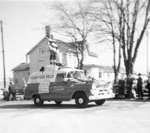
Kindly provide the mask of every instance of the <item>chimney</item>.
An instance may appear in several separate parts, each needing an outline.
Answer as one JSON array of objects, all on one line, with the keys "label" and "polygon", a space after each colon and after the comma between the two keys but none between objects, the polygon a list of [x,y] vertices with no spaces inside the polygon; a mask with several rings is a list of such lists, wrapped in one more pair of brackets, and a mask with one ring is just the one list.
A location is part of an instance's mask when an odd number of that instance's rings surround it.
[{"label": "chimney", "polygon": [[45,27],[45,31],[46,37],[50,38],[50,33],[51,29],[49,25],[46,25]]}]

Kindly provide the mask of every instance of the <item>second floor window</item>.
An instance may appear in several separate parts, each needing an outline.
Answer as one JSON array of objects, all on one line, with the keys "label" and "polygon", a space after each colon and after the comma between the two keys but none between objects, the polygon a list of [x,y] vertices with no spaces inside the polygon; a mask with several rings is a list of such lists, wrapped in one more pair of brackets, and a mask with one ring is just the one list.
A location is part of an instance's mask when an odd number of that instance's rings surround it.
[{"label": "second floor window", "polygon": [[39,48],[39,55],[43,56],[46,52],[47,51],[43,48]]}]

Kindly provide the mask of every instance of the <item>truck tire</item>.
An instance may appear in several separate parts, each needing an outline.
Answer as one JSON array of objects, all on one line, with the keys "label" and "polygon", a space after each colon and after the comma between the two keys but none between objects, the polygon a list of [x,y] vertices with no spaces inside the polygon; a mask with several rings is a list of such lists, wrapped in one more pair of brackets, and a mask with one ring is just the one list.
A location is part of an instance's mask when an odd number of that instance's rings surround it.
[{"label": "truck tire", "polygon": [[56,105],[60,105],[62,102],[63,101],[55,101]]},{"label": "truck tire", "polygon": [[43,105],[44,101],[39,97],[41,96],[35,96],[33,97],[34,105],[38,106]]},{"label": "truck tire", "polygon": [[89,101],[87,97],[84,93],[77,93],[75,96],[75,102],[77,106],[83,108],[81,107],[86,107],[88,105],[88,101]]},{"label": "truck tire", "polygon": [[95,101],[96,105],[103,105],[104,104],[106,100],[99,100]]}]

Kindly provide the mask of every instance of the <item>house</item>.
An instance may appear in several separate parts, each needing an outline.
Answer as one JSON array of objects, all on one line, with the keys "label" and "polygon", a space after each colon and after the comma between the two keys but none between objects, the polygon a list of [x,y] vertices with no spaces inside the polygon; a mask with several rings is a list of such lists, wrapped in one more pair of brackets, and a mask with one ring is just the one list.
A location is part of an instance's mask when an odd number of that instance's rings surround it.
[{"label": "house", "polygon": [[112,81],[114,77],[114,75],[113,68],[110,66],[105,66],[93,64],[88,64],[84,66],[84,70],[86,71],[87,76],[97,78],[95,79],[100,79],[106,81]]},{"label": "house", "polygon": [[16,89],[21,89],[22,90],[24,88],[25,84],[28,80],[30,73],[29,68],[29,64],[27,63],[22,63],[20,64],[14,68],[12,69],[13,73],[13,79],[15,86]]},{"label": "house", "polygon": [[[34,72],[40,71],[41,68],[50,64],[50,60],[49,41],[50,33],[50,29],[47,25],[45,28],[45,37],[38,42],[32,49],[27,52],[26,57],[26,63],[22,63],[13,69],[14,80],[16,85],[18,88],[22,88],[24,86],[24,82],[28,80],[29,75],[33,73]],[[83,63],[84,64],[84,68],[88,74],[89,76],[99,78],[104,78],[103,74],[105,69],[105,67],[99,66],[99,61],[96,54],[90,51],[89,46],[87,43],[84,55],[84,59],[85,59]],[[75,55],[76,49],[70,44],[74,42],[67,42],[67,43],[57,39],[54,39],[58,47],[60,59],[60,62],[66,67],[77,67],[77,58]]]},{"label": "house", "polygon": [[[50,59],[49,61],[50,56],[49,45],[48,40],[49,42],[48,38],[50,38],[51,34],[50,35],[50,30],[49,26],[46,26],[45,29],[45,37],[38,42],[32,49],[27,52],[26,57],[27,63],[29,63],[30,70],[30,74],[36,71],[39,71],[42,66],[45,66],[50,64]],[[54,39],[58,47],[59,51],[60,61],[63,65],[63,66],[68,67],[77,67],[77,57],[75,55],[76,50],[74,46],[70,43],[74,43],[72,42],[64,42],[60,40],[56,39]],[[90,56],[92,59],[93,60],[97,58],[97,55],[94,53],[90,51],[88,45],[86,45],[85,54],[85,58],[88,59],[87,57]],[[80,43],[79,41],[78,43]],[[97,62],[96,60],[95,62]],[[84,61],[83,63],[85,63]]]},{"label": "house", "polygon": [[[86,72],[87,76],[93,77],[97,79],[100,79],[106,81],[113,81],[114,79],[114,71],[112,66],[107,66],[92,64],[86,64],[85,66],[84,64],[84,69]],[[124,76],[125,70],[122,68],[120,68],[120,71],[118,76],[119,78],[123,76]]]},{"label": "house", "polygon": [[[16,67],[12,69],[13,73],[13,78],[15,85],[17,89],[21,89],[25,86],[25,82],[27,82],[30,74],[32,73],[40,70],[42,66],[46,66],[50,64],[50,59],[49,61],[50,56],[50,52],[48,46],[49,46],[48,39],[49,35],[50,37],[50,28],[46,26],[45,29],[46,29],[46,33],[45,37],[38,42],[32,49],[27,52],[26,57],[26,63],[22,63],[17,66]],[[74,49],[70,43],[66,43],[60,40],[56,40],[55,38],[56,43],[58,46],[58,47],[60,54],[59,53],[60,59],[60,63],[61,61],[63,65],[67,67],[76,67],[77,65],[77,59],[74,55],[75,50]]]},{"label": "house", "polygon": [[[30,71],[30,73],[32,73],[36,71],[39,71],[42,66],[45,66],[50,64],[50,59],[49,61],[50,56],[50,52],[48,46],[49,46],[48,42],[48,38],[46,37],[44,37],[41,41],[32,48],[26,55],[27,62],[29,63]],[[77,66],[77,60],[75,56],[73,54],[73,49],[69,43],[65,43],[65,42],[59,40],[55,40],[59,50],[60,61],[64,66],[68,66],[72,67]]]}]

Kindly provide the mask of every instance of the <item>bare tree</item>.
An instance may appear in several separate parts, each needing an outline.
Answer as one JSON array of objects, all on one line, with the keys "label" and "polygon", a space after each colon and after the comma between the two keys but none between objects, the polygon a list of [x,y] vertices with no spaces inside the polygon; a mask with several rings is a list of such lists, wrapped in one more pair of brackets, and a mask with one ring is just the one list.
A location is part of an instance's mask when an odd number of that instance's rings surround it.
[{"label": "bare tree", "polygon": [[119,29],[117,20],[119,19],[118,16],[114,15],[115,14],[117,10],[114,10],[113,8],[112,1],[110,0],[102,1],[100,2],[96,0],[93,1],[95,2],[91,1],[94,3],[96,2],[96,4],[94,6],[92,13],[95,19],[95,21],[97,21],[97,33],[100,40],[102,40],[102,42],[107,43],[110,45],[111,44],[113,52],[113,61],[114,79],[114,83],[116,83],[117,82],[120,69],[121,61],[121,43],[118,39],[118,35]]},{"label": "bare tree", "polygon": [[104,7],[102,11],[98,11],[102,13],[100,14],[106,17],[102,18],[100,16],[100,23],[105,23],[106,27],[102,27],[102,31],[108,35],[109,33],[112,37],[112,43],[114,47],[114,40],[118,40],[119,46],[122,50],[125,68],[127,77],[129,77],[129,75],[133,73],[134,66],[138,53],[139,48],[145,32],[150,20],[150,0],[106,0],[101,2],[102,7]]},{"label": "bare tree", "polygon": [[93,21],[91,21],[91,17],[89,12],[90,6],[88,3],[89,2],[82,4],[84,3],[78,2],[77,2],[73,5],[75,6],[65,6],[65,4],[59,3],[53,5],[53,9],[59,13],[57,15],[60,23],[56,25],[58,26],[57,27],[55,26],[59,31],[64,33],[64,36],[66,36],[70,38],[74,43],[72,43],[72,44],[76,50],[76,55],[78,62],[78,68],[82,69],[83,67],[84,56],[84,52],[86,48],[87,42],[87,38],[90,32],[91,33],[93,29]]},{"label": "bare tree", "polygon": [[131,74],[133,73],[134,63],[135,63],[139,48],[145,32],[150,20],[150,1],[148,0],[128,0],[125,2],[122,0],[121,0],[118,2],[116,1],[114,2],[119,12],[118,11],[120,18],[119,24],[120,30],[120,39],[122,44],[122,48],[124,60],[124,63],[126,70],[127,77]]}]

